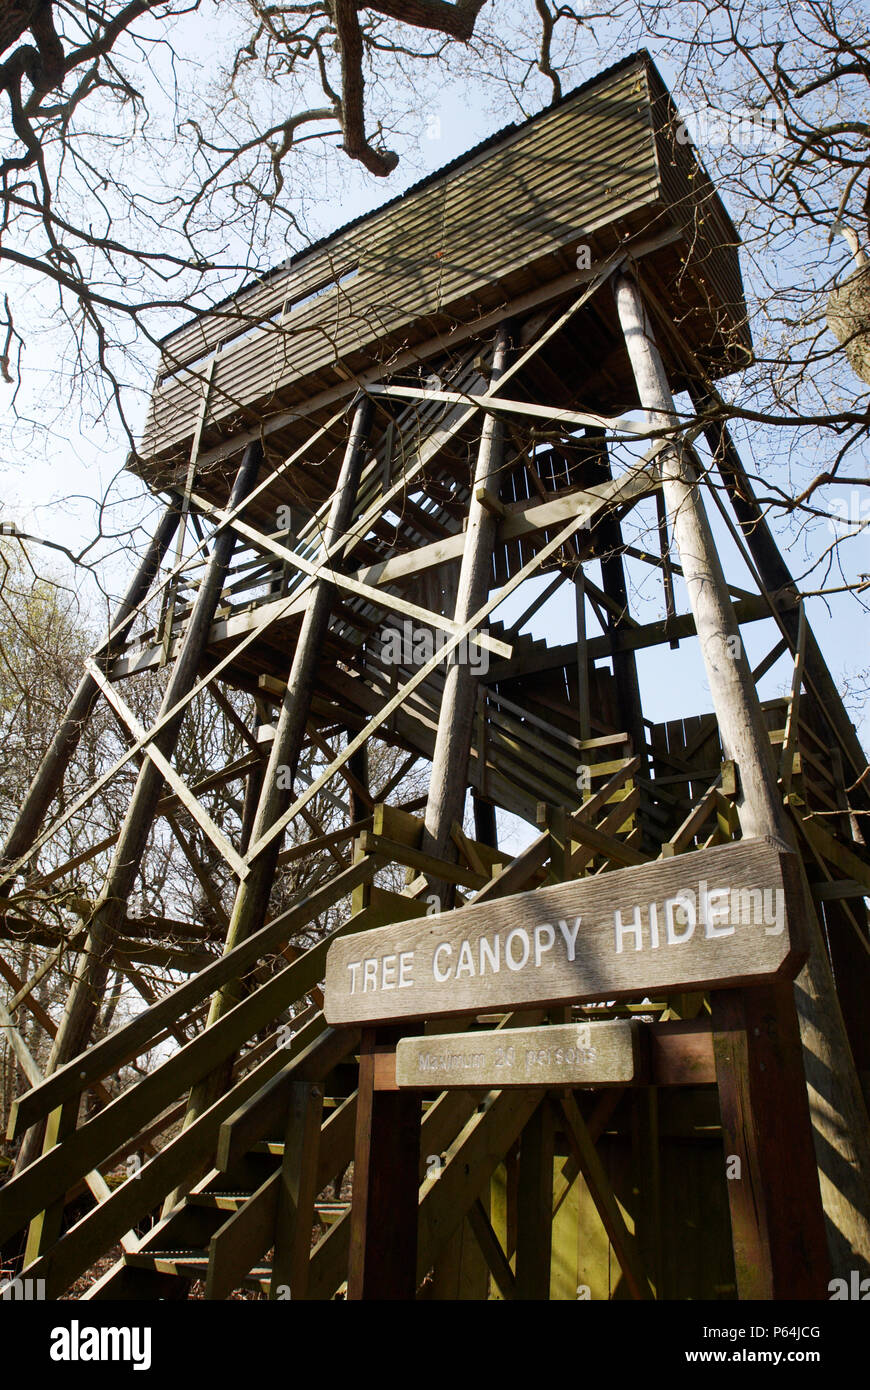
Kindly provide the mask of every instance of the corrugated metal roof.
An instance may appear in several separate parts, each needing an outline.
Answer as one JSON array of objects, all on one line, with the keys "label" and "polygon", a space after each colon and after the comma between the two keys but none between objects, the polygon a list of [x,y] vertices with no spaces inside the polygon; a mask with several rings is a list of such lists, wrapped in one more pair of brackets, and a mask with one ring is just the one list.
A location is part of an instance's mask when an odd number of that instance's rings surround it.
[{"label": "corrugated metal roof", "polygon": [[656,69],[648,50],[642,49],[618,61],[565,94],[558,103],[550,104],[523,121],[510,123],[444,165],[426,175],[401,193],[372,209],[355,217],[269,269],[244,282],[238,289],[215,304],[202,309],[158,339],[162,345],[202,315],[219,310],[256,286],[267,283],[270,279],[324,247],[336,237],[362,224],[448,176],[468,163],[481,153],[495,147],[508,138],[529,127],[553,111],[555,105],[562,106],[631,65],[642,62]]}]

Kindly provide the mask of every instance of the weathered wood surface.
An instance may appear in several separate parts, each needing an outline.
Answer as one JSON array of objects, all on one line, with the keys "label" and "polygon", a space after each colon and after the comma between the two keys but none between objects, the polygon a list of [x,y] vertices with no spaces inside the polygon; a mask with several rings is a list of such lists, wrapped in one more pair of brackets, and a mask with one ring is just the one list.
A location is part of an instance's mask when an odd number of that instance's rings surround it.
[{"label": "weathered wood surface", "polygon": [[[167,339],[142,453],[150,454],[193,432],[205,361],[223,343],[213,378],[208,425],[232,412],[231,392],[238,389],[246,403],[315,372],[326,363],[411,324],[415,326],[507,273],[515,282],[528,261],[538,261],[577,238],[577,228],[606,223],[636,207],[655,204],[659,179],[647,110],[632,88],[641,72],[639,64],[605,78],[600,87],[543,116],[528,130],[514,131],[485,157],[437,178],[338,232],[326,243],[267,276],[212,313],[198,316]],[[605,120],[610,128],[605,173],[598,139]],[[578,179],[577,166],[584,150],[596,173]],[[436,252],[445,227],[452,229],[448,252]],[[332,342],[322,339],[327,326]]]},{"label": "weathered wood surface", "polygon": [[[867,1112],[836,993],[827,950],[798,856],[793,894],[796,915],[804,939],[807,963],[794,988],[802,1051],[790,1052],[786,1043],[764,1061],[766,1087],[779,1095],[782,1111],[812,1121],[833,1269],[840,1276],[855,1267],[870,1268],[870,1151]],[[773,836],[796,849],[795,830],[784,808],[754,678],[741,643],[716,543],[699,494],[697,469],[683,450],[669,446],[660,453],[663,491],[692,608],[725,758],[734,762],[738,776],[737,810],[743,836]],[[674,421],[675,405],[647,311],[635,283],[624,275],[616,280],[616,302],[642,405],[652,427],[666,427]],[[732,1224],[755,1224],[754,1247],[764,1251],[771,1283],[780,1296],[804,1296],[776,1248],[781,1240],[789,1242],[788,1220],[764,1230],[764,1216],[756,1202],[748,1210],[737,1199],[741,1190],[731,1184]],[[781,1175],[797,1153],[777,1115],[764,1108],[755,1114],[758,1172],[778,1203],[785,1188]],[[721,1068],[723,1125],[738,1133],[742,1129],[741,1092],[749,1093],[763,1034],[747,1036],[745,1049],[727,1050],[729,1074],[735,1065],[747,1069],[739,1087],[732,1091]],[[779,1018],[782,1001],[771,996],[766,1004],[746,1000],[746,1009]],[[811,1211],[819,1201],[815,1185],[802,1189],[808,1231],[815,1223]],[[782,1039],[790,1030],[785,1010],[780,1021]]]},{"label": "weathered wood surface", "polygon": [[413,1018],[582,1000],[613,999],[657,991],[711,988],[795,975],[804,957],[789,933],[786,909],[788,860],[769,840],[755,840],[726,845],[507,898],[347,937],[332,944],[327,955],[325,1013],[331,1024]]},{"label": "weathered wood surface", "polygon": [[551,1085],[583,1086],[631,1084],[638,1071],[638,1025],[629,1020],[608,1020],[520,1029],[453,1033],[401,1039],[396,1047],[396,1077],[399,1087],[447,1089],[477,1087],[506,1089],[511,1087]]},{"label": "weathered wood surface", "polygon": [[[277,268],[210,312],[199,315],[164,340],[163,355],[142,448],[142,457],[153,457],[190,439],[199,418],[209,360],[214,361],[203,442],[206,453],[243,403],[272,412],[291,406],[323,384],[323,371],[344,360],[356,371],[377,355],[447,329],[473,305],[477,314],[562,276],[585,236],[607,251],[633,231],[675,225],[687,237],[689,263],[703,262],[706,289],[721,317],[716,324],[701,310],[682,321],[697,351],[715,362],[714,372],[749,346],[739,310],[741,291],[733,228],[705,172],[692,163],[692,152],[663,136],[677,119],[663,85],[645,55],[638,55],[597,76],[595,80],[519,127],[509,127],[487,145]],[[683,292],[701,299],[690,275]]]},{"label": "weathered wood surface", "polygon": [[420,1101],[411,1094],[382,1093],[375,1089],[373,1061],[378,1042],[393,1042],[389,1033],[384,1037],[369,1029],[362,1037],[354,1154],[354,1173],[348,1270],[348,1300],[413,1299],[416,1287],[418,1182],[421,1123]]},{"label": "weathered wood surface", "polygon": [[[457,659],[456,653],[444,669],[444,683],[421,848],[428,854],[449,859],[455,858],[455,849],[451,842],[452,824],[462,820],[472,739],[478,680],[468,663]],[[504,457],[504,423],[488,415],[484,422],[477,454],[453,621],[464,625],[486,601],[491,582],[492,558],[498,520],[479,499],[479,492],[497,497]],[[507,366],[511,339],[504,325],[497,332],[493,354],[492,381],[497,382]],[[455,901],[452,879],[442,873],[429,874],[429,888],[449,908]]]}]

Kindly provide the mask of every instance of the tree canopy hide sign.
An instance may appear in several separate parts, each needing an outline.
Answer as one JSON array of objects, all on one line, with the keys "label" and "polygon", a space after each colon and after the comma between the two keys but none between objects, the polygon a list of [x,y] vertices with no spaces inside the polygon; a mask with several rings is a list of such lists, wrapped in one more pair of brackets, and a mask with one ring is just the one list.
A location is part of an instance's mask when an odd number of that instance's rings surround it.
[{"label": "tree canopy hide sign", "polygon": [[747,985],[797,973],[806,956],[790,926],[788,909],[793,856],[769,839],[756,839],[674,857],[343,937],[330,946],[326,966],[325,1014],[329,1024],[371,1023],[530,1006],[648,995],[655,992]]}]

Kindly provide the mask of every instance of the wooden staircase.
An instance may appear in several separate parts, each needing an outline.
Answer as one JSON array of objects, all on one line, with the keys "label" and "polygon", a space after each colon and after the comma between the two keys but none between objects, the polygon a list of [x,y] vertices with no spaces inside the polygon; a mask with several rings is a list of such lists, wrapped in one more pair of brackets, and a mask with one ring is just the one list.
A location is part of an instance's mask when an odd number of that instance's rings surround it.
[{"label": "wooden staircase", "polygon": [[[327,1192],[352,1161],[356,1103],[353,1081],[358,1034],[329,1028],[312,997],[323,977],[326,951],[333,936],[424,914],[425,869],[451,874],[476,901],[604,865],[639,861],[623,807],[637,760],[625,759],[571,822],[574,861],[566,863],[564,837],[545,826],[527,849],[513,858],[470,840],[456,827],[459,862],[429,864],[418,847],[423,821],[396,808],[377,806],[371,828],[356,834],[354,860],[252,936],[18,1099],[12,1123],[17,1134],[63,1107],[79,1107],[83,1094],[198,1016],[209,996],[229,980],[249,978],[253,967],[290,943],[290,955],[212,1027],[197,1032],[147,1074],[90,1116],[65,1140],[0,1189],[0,1244],[30,1224],[27,1275],[45,1279],[48,1297],[57,1298],[121,1240],[122,1258],[91,1290],[87,1297],[171,1297],[201,1279],[207,1297],[222,1298],[236,1288],[267,1289],[272,1298],[285,1283],[300,1297],[333,1297],[347,1276],[349,1210]],[[422,1277],[524,1125],[528,1107],[506,1093],[481,1098],[446,1092],[425,1112],[421,1153],[421,1221],[431,1233],[421,1245]],[[119,1185],[53,1244],[41,1238],[40,1214],[48,1205],[63,1206],[85,1176],[100,1169],[109,1176],[134,1155]],[[203,1114],[179,1129],[189,1088],[222,1064],[234,1064],[230,1086]],[[340,928],[303,952],[292,941],[325,909],[345,901],[351,910]],[[404,865],[410,881],[403,894],[380,888],[374,879],[389,863]],[[466,1173],[472,1155],[474,1180],[457,1199],[447,1172]],[[447,1153],[438,1183],[426,1183],[426,1156]],[[329,1212],[325,1233],[311,1246],[318,1215]],[[132,1233],[163,1209],[141,1238]],[[146,1157],[146,1140],[157,1151]]]},{"label": "wooden staircase", "polygon": [[[350,1255],[350,1203],[338,1183],[353,1161],[358,1100],[356,1030],[329,1028],[317,1003],[328,943],[337,935],[424,914],[427,873],[449,874],[458,887],[458,902],[479,901],[646,860],[637,822],[639,757],[611,755],[629,752],[621,735],[595,742],[597,780],[576,813],[539,803],[539,835],[514,858],[471,840],[455,826],[456,862],[432,861],[421,851],[422,820],[403,809],[380,804],[366,822],[341,832],[336,842],[353,845],[353,858],[261,929],[19,1099],[12,1121],[16,1134],[71,1105],[175,1030],[189,1034],[172,1054],[85,1120],[69,1137],[0,1189],[0,1244],[29,1225],[28,1251],[22,1275],[45,1279],[48,1298],[61,1297],[120,1241],[121,1257],[83,1296],[87,1299],[165,1299],[186,1297],[194,1286],[209,1300],[238,1294],[276,1299],[327,1299],[343,1296]],[[501,1298],[517,1296],[511,1269],[488,1211],[486,1195],[494,1174],[545,1097],[543,1091],[476,1093],[449,1091],[424,1102],[420,1156],[418,1284],[422,1284],[461,1228],[473,1229]],[[731,838],[737,832],[726,765],[658,848],[659,855],[678,854]],[[838,786],[823,788],[813,740],[799,731],[789,744],[787,709],[773,701],[768,713],[773,741],[782,747],[797,811],[820,797],[836,804]],[[581,1131],[572,1173],[583,1173],[635,1297],[648,1296],[630,1233],[622,1228]],[[870,883],[870,871],[859,845],[850,851],[810,820],[805,825],[807,863],[827,866],[824,885]],[[125,1178],[53,1244],[42,1239],[40,1213],[50,1204],[63,1207],[90,1173],[112,1178],[126,1158]],[[188,1090],[221,1064],[233,1066],[228,1088],[206,1111],[181,1128]],[[248,979],[248,992],[216,1024],[204,1030],[196,1023],[209,996],[228,981]],[[337,930],[303,951],[292,944],[325,909],[343,904],[348,912]],[[701,1001],[687,997],[654,1005],[662,1018],[692,1017]],[[377,880],[388,865],[405,867],[405,891],[386,890]],[[545,1013],[500,1017],[500,1027],[538,1022]],[[535,730],[525,711],[507,707],[524,736]],[[277,962],[265,979],[250,972],[268,958]],[[675,733],[667,756],[679,762]]]}]

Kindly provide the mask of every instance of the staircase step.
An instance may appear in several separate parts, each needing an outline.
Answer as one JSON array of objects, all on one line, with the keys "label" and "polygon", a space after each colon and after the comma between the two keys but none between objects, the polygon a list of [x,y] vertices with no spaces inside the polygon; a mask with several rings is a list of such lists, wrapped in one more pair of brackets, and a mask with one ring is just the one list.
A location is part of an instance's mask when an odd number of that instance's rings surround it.
[{"label": "staircase step", "polygon": [[250,1152],[256,1154],[282,1157],[284,1152],[284,1145],[283,1141],[271,1140],[263,1140],[257,1142],[251,1147]]},{"label": "staircase step", "polygon": [[268,1297],[270,1289],[272,1274],[271,1266],[263,1265],[251,1270],[239,1286],[249,1291],[260,1293]]},{"label": "staircase step", "polygon": [[[124,1258],[124,1264],[129,1267],[191,1279],[205,1279],[209,1265],[209,1255],[207,1251],[193,1249],[139,1252],[128,1252]],[[268,1294],[272,1271],[269,1264],[260,1264],[252,1268],[241,1282],[240,1287]]]},{"label": "staircase step", "polygon": [[192,1206],[231,1211],[237,1210],[252,1194],[248,1191],[241,1191],[237,1192],[210,1192],[190,1193],[187,1198],[187,1203]]},{"label": "staircase step", "polygon": [[351,1203],[347,1201],[337,1201],[333,1202],[323,1202],[315,1203],[315,1214],[324,1224],[331,1225],[338,1221],[350,1209]]},{"label": "staircase step", "polygon": [[200,1249],[155,1251],[125,1252],[124,1265],[131,1267],[196,1279],[203,1278],[208,1270],[209,1258],[208,1252]]}]

